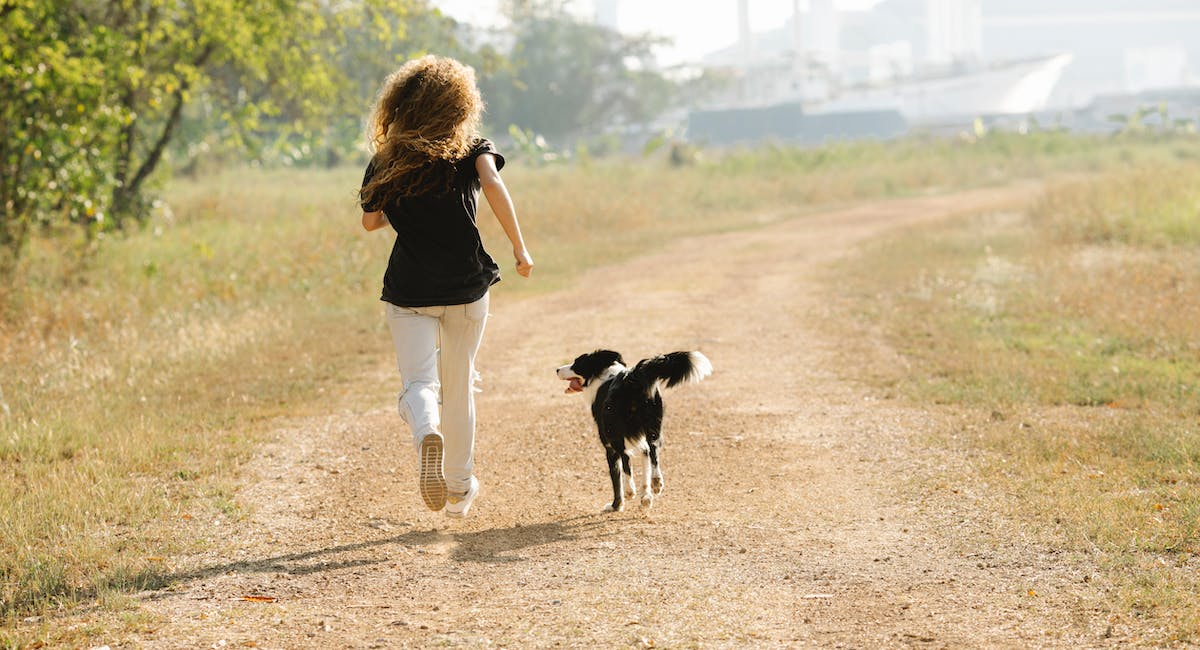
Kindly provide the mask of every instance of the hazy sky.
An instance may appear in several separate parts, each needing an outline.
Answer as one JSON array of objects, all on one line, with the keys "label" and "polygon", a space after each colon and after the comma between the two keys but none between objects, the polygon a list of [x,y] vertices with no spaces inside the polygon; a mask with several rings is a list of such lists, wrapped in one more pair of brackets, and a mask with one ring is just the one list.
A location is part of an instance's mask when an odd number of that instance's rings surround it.
[{"label": "hazy sky", "polygon": [[[701,3],[694,0],[626,0],[620,3],[619,27],[622,31],[632,33],[650,32],[674,39],[674,45],[659,52],[660,63],[669,64],[696,58],[701,55],[734,43],[737,38],[738,13],[736,0],[709,1]],[[495,25],[499,20],[496,10],[499,0],[434,0],[433,4],[457,20],[483,25]],[[751,27],[756,32],[781,26],[792,13],[793,0],[750,0]],[[874,6],[880,0],[837,0],[838,9],[855,10]],[[592,15],[592,0],[574,0],[575,9],[586,15]]]}]

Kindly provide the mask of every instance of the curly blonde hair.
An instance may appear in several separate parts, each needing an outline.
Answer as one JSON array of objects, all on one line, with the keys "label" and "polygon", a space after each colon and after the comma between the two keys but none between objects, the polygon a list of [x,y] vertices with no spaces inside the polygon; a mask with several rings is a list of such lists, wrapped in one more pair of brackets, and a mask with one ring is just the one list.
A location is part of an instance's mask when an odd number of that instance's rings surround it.
[{"label": "curly blonde hair", "polygon": [[454,59],[429,55],[407,62],[386,78],[379,93],[368,126],[368,145],[374,153],[375,171],[370,181],[363,187],[360,198],[363,205],[383,205],[395,198],[448,191],[453,183],[454,164],[467,156],[477,139],[483,103],[475,81],[474,69]]}]

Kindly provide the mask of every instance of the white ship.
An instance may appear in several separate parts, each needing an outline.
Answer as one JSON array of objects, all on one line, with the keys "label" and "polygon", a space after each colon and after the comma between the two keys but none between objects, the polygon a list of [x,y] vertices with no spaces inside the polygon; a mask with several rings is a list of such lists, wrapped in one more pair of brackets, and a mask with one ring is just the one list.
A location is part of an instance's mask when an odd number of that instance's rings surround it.
[{"label": "white ship", "polygon": [[982,61],[982,0],[926,0],[924,59],[919,65],[914,62],[912,42],[881,43],[865,52],[845,52],[840,45],[840,17],[830,0],[809,0],[808,12],[801,12],[801,0],[793,0],[792,43],[758,46],[749,30],[749,1],[739,0],[740,36],[738,45],[708,57],[706,64],[729,71],[737,81],[726,95],[716,99],[713,109],[750,109],[784,105],[802,107],[804,115],[896,113],[909,125],[957,123],[979,117],[1026,115],[1044,110],[1052,93],[1074,56],[1060,53],[1014,61]]},{"label": "white ship", "polygon": [[962,67],[899,79],[891,83],[854,86],[842,89],[835,94],[820,100],[806,100],[805,105],[812,113],[828,113],[896,110],[911,124],[922,124],[956,122],[977,117],[1027,115],[1045,110],[1048,99],[1073,57],[1069,54],[1058,54],[1034,59]]}]

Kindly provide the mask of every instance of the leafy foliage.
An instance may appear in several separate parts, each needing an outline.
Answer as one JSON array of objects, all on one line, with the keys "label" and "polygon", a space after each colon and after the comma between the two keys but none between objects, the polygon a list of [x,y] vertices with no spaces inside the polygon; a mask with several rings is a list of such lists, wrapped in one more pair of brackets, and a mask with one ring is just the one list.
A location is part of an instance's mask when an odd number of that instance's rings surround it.
[{"label": "leafy foliage", "polygon": [[105,65],[106,54],[117,46],[108,30],[90,27],[86,16],[55,3],[38,0],[12,0],[0,3],[0,273],[8,275],[31,228],[44,223],[67,222],[95,225],[104,224],[105,197],[115,182],[110,168],[101,163],[114,144],[114,133],[133,118],[115,103],[108,76],[114,72]]},{"label": "leafy foliage", "polygon": [[347,3],[262,0],[5,0],[0,3],[0,121],[0,271],[11,270],[33,225],[86,224],[90,233],[141,220],[149,213],[145,187],[160,165],[183,120],[185,107],[192,106],[215,136],[231,146],[257,145],[265,123],[280,137],[320,130],[355,101],[354,115],[361,112],[362,88],[342,72],[346,52],[386,51],[403,36],[405,21],[412,13],[431,11],[414,0],[363,0]]},{"label": "leafy foliage", "polygon": [[562,9],[558,2],[512,2],[508,8],[513,44],[508,57],[509,65],[484,76],[481,82],[482,91],[489,102],[488,122],[535,130],[551,138],[563,138],[649,120],[663,111],[674,99],[674,85],[649,65],[653,46],[661,43],[660,39],[650,36],[626,36],[601,26],[578,20]]}]

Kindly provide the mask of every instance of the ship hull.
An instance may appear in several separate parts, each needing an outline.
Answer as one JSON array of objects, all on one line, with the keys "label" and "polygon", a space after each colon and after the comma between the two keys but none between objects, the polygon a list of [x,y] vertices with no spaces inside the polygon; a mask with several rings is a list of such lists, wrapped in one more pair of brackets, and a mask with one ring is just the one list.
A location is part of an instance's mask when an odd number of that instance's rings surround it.
[{"label": "ship hull", "polygon": [[944,76],[932,76],[899,81],[893,84],[848,90],[830,100],[806,107],[809,113],[818,114],[895,110],[911,124],[945,123],[983,116],[1024,115],[1045,110],[1050,96],[1073,57],[1069,53],[1042,58],[995,65]]}]

